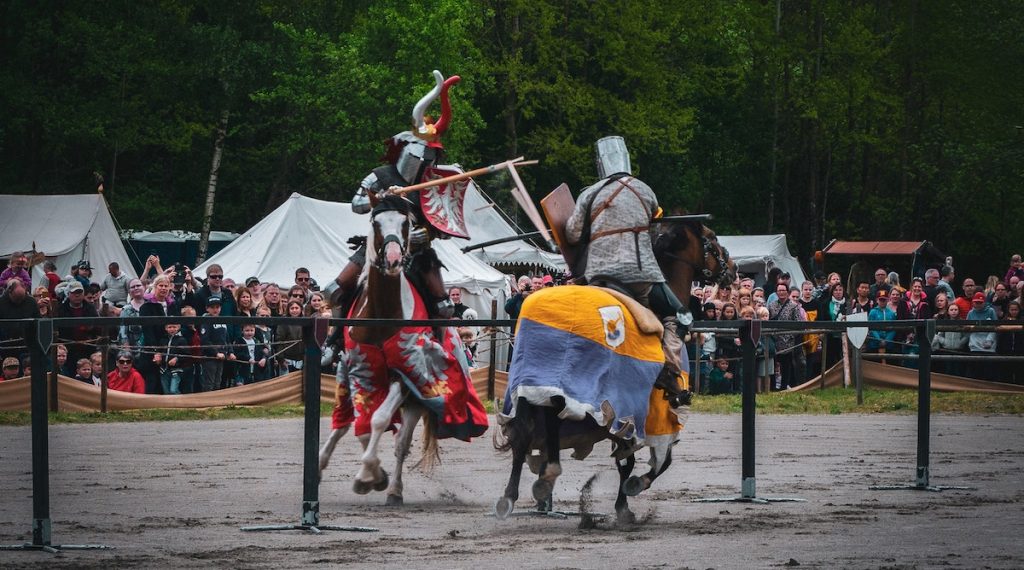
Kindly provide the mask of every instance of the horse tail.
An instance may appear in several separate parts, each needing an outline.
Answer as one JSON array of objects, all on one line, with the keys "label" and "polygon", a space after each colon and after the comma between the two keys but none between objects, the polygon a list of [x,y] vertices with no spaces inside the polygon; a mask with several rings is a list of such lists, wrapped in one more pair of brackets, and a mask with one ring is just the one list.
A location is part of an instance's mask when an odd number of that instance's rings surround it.
[{"label": "horse tail", "polygon": [[501,425],[499,429],[494,430],[492,438],[494,448],[500,452],[508,452],[518,448],[525,448],[528,444],[532,437],[531,433],[533,412],[532,407],[525,398],[520,398],[517,404],[515,417]]},{"label": "horse tail", "polygon": [[421,451],[421,459],[413,466],[421,469],[425,472],[430,472],[441,463],[439,448],[439,441],[437,436],[438,430],[438,415],[428,412],[424,414],[424,426]]}]

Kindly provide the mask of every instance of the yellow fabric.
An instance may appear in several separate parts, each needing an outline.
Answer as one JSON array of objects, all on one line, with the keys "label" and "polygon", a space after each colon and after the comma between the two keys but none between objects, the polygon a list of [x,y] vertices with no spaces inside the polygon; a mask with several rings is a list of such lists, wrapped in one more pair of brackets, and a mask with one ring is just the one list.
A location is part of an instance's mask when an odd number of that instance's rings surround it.
[{"label": "yellow fabric", "polygon": [[[598,288],[571,285],[547,288],[536,292],[527,297],[521,310],[520,317],[590,340],[618,353],[633,358],[650,362],[664,362],[660,336],[640,333],[635,320],[628,308],[608,293]],[[607,323],[602,317],[598,308],[619,306],[625,321],[625,338],[620,345],[611,348],[606,339],[606,326],[616,326],[620,323]]]},{"label": "yellow fabric", "polygon": [[[812,354],[820,349],[820,334],[807,334],[803,335],[804,343],[804,350],[806,354]],[[817,310],[806,310],[807,317],[807,321],[811,322],[816,320]]]},{"label": "yellow fabric", "polygon": [[[655,387],[652,391],[649,401],[649,409],[645,424],[645,430],[648,437],[653,436],[672,434],[679,432],[682,428],[674,411],[670,408],[663,389]],[[680,384],[687,390],[689,385],[689,374],[683,371],[679,378]]]}]

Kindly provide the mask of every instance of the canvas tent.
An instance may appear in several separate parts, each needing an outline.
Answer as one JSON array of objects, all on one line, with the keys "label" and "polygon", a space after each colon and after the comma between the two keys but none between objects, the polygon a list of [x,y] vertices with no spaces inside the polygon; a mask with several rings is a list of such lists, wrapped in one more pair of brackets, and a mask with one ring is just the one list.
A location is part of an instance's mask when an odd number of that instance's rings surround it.
[{"label": "canvas tent", "polygon": [[[154,232],[144,231],[125,231],[121,236],[138,255],[136,261],[138,270],[142,270],[142,264],[148,255],[154,254],[159,256],[163,267],[168,267],[176,262],[180,262],[189,267],[195,264],[198,252],[200,233],[176,230]],[[221,231],[210,231],[207,257],[214,255],[238,237],[237,233]]]},{"label": "canvas tent", "polygon": [[785,233],[776,235],[718,236],[719,243],[728,249],[731,259],[735,262],[740,273],[754,274],[756,283],[760,285],[764,283],[768,270],[773,266],[779,267],[783,271],[789,273],[792,278],[791,283],[797,286],[804,281],[806,277],[797,259],[789,253]]},{"label": "canvas tent", "polygon": [[[294,270],[305,266],[317,282],[327,290],[352,253],[347,240],[354,235],[366,235],[369,229],[369,215],[354,214],[349,203],[318,200],[294,193],[287,201],[221,251],[196,268],[196,277],[204,277],[206,268],[214,262],[223,268],[226,275],[240,282],[255,275],[263,282],[271,281],[287,286],[294,283]],[[505,318],[503,309],[507,294],[506,280],[503,274],[472,256],[462,252],[454,240],[436,240],[433,245],[446,268],[441,272],[446,284],[467,290],[462,302],[476,310],[480,318],[490,318],[490,300],[498,300],[499,318]]]},{"label": "canvas tent", "polygon": [[[34,241],[37,251],[42,252],[56,264],[58,272],[62,277],[69,274],[72,265],[82,260],[88,260],[94,268],[94,282],[102,279],[110,262],[118,262],[122,272],[134,278],[136,273],[121,240],[102,194],[32,196],[26,195],[0,195],[0,256],[6,257],[16,251],[30,252]],[[33,284],[45,281],[42,264],[33,267]]]}]

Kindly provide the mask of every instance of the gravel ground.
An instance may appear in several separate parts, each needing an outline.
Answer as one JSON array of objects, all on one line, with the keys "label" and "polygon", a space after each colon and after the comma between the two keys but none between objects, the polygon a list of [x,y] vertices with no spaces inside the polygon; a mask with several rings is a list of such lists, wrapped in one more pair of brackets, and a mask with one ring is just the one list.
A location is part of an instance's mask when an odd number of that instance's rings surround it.
[{"label": "gravel ground", "polygon": [[[1024,422],[1020,417],[934,416],[932,423],[932,484],[974,485],[978,489],[937,492],[868,490],[870,484],[912,482],[915,470],[916,416],[767,416],[758,418],[758,496],[800,497],[807,502],[760,504],[693,502],[700,497],[737,495],[740,483],[740,415],[696,415],[690,420],[671,469],[630,505],[642,522],[622,528],[608,521],[583,531],[576,520],[523,517],[500,521],[488,515],[507,480],[510,459],[495,453],[488,434],[471,444],[442,441],[442,464],[431,473],[409,472],[405,479],[405,507],[385,507],[382,493],[359,496],[350,491],[359,447],[350,436],[342,441],[321,487],[321,522],[379,527],[377,533],[243,533],[243,525],[298,522],[301,508],[302,421],[293,419],[51,426],[51,508],[55,543],[103,543],[115,549],[89,552],[0,552],[0,567],[106,567],[189,568],[215,566],[242,568],[340,567],[429,568],[778,568],[1024,568],[1024,478]],[[31,539],[30,430],[26,427],[0,429],[0,544],[16,544]],[[577,509],[583,484],[596,473],[590,509],[611,513],[617,477],[601,446],[586,462],[563,459],[564,473],[555,489],[556,508]],[[527,508],[532,476],[525,474],[518,508]],[[385,469],[393,464],[390,437],[382,444]]]}]

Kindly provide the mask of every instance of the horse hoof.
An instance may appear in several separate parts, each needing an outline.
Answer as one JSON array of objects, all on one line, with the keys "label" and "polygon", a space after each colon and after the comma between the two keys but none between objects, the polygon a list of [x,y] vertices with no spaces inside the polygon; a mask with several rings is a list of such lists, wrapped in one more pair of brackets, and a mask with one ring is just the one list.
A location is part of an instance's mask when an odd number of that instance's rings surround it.
[{"label": "horse hoof", "polygon": [[372,482],[362,481],[357,479],[353,483],[353,492],[360,495],[364,495],[369,493],[372,488],[373,484]]},{"label": "horse hoof", "polygon": [[374,482],[372,487],[374,491],[383,491],[387,489],[389,485],[389,477],[387,472],[381,469],[381,478]]},{"label": "horse hoof", "polygon": [[403,506],[404,502],[403,497],[399,495],[387,495],[385,505],[391,507],[399,507]]},{"label": "horse hoof", "polygon": [[630,476],[622,485],[622,490],[625,495],[630,496],[636,496],[644,490],[645,486],[642,478],[637,476]]},{"label": "horse hoof", "polygon": [[539,479],[532,485],[532,492],[534,499],[540,502],[547,501],[551,496],[553,492],[553,483],[543,479]]},{"label": "horse hoof", "polygon": [[622,524],[635,524],[636,518],[633,512],[627,507],[627,508],[620,510],[616,512],[616,517],[617,523]]},{"label": "horse hoof", "polygon": [[505,520],[511,514],[514,508],[514,502],[508,497],[500,497],[495,504],[495,515],[498,520]]}]

